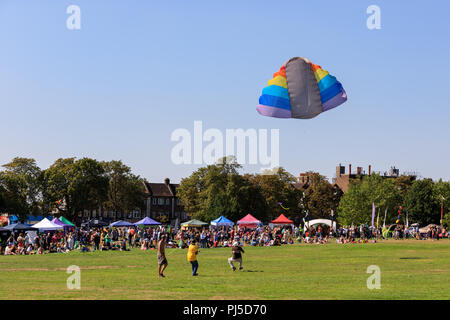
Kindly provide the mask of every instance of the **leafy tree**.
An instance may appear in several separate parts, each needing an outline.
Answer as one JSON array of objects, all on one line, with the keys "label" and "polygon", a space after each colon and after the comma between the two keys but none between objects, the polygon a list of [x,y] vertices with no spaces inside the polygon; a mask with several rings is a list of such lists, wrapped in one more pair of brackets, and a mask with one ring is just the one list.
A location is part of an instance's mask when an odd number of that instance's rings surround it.
[{"label": "leafy tree", "polygon": [[0,172],[0,186],[2,190],[2,200],[4,209],[10,213],[18,216],[23,219],[29,214],[35,214],[41,211],[40,205],[42,200],[42,190],[41,186],[42,176],[42,171],[36,164],[35,159],[15,157],[11,162],[3,165],[4,171]]},{"label": "leafy tree", "polygon": [[72,197],[74,204],[75,211],[91,210],[98,209],[107,198],[108,186],[108,178],[101,163],[96,160],[88,158],[83,158],[74,162],[71,168],[70,176],[72,180],[69,187],[69,191]]},{"label": "leafy tree", "polygon": [[441,179],[435,183],[434,186],[433,191],[435,199],[438,201],[440,207],[442,206],[443,213],[444,217],[450,213],[450,182],[445,182]]},{"label": "leafy tree", "polygon": [[415,177],[413,176],[402,175],[395,179],[394,180],[394,184],[397,188],[398,189],[401,196],[403,198],[405,197],[406,193],[411,187],[414,181],[415,181]]},{"label": "leafy tree", "polygon": [[194,218],[208,222],[222,215],[234,220],[241,218],[244,213],[252,213],[256,218],[265,219],[266,210],[265,205],[264,198],[259,187],[253,184],[249,176],[242,176],[238,174],[238,170],[242,167],[232,158],[228,157],[222,159],[216,164],[201,168],[191,174],[191,176],[182,180],[177,192],[187,212]]},{"label": "leafy tree", "polygon": [[432,179],[415,180],[411,187],[407,192],[405,196],[405,206],[408,211],[409,223],[418,223],[424,226],[433,223],[439,224],[440,216],[440,203],[436,196],[434,184]]},{"label": "leafy tree", "polygon": [[443,218],[443,226],[448,230],[450,227],[450,212],[449,212],[445,214]]},{"label": "leafy tree", "polygon": [[[281,214],[283,214],[292,219],[298,218],[300,211],[300,200],[302,196],[302,192],[299,190],[293,187],[293,183],[296,182],[296,178],[291,174],[282,168],[276,168],[276,170],[263,172],[263,174],[250,176],[249,179],[255,186],[259,187],[265,200],[267,208],[267,219],[271,220],[277,217]],[[278,203],[282,203],[283,207],[290,209],[288,210],[283,209]]]},{"label": "leafy tree", "polygon": [[341,193],[332,186],[324,177],[317,174],[311,174],[310,176],[309,187],[305,191],[305,200],[306,204],[305,206],[311,216],[317,218],[324,218],[329,219],[331,214],[331,210],[336,211],[340,199]]},{"label": "leafy tree", "polygon": [[339,216],[338,219],[339,223],[348,225],[352,223],[357,224],[370,224],[372,216],[372,202],[377,207],[381,209],[387,209],[389,214],[387,218],[388,223],[395,221],[396,213],[396,207],[402,204],[402,198],[399,189],[391,178],[384,178],[377,174],[373,174],[364,178],[359,182],[351,182],[347,193],[343,195],[339,204],[338,211]]},{"label": "leafy tree", "polygon": [[75,162],[75,158],[59,158],[47,169],[44,172],[43,186],[44,206],[47,212],[49,212],[56,208],[63,212],[66,215],[74,217],[75,211],[75,205],[73,197],[70,191],[73,178],[73,166]]},{"label": "leafy tree", "polygon": [[105,209],[113,211],[116,218],[117,212],[125,213],[137,209],[144,210],[145,200],[145,193],[143,188],[142,179],[131,172],[131,168],[127,166],[120,161],[111,161],[107,162],[102,162],[106,175],[108,178],[109,182],[107,194],[107,198],[104,204]]},{"label": "leafy tree", "polygon": [[370,201],[364,191],[359,185],[354,183],[350,183],[348,190],[341,199],[338,209],[338,222],[343,225],[357,224],[366,223],[368,222],[368,212],[370,205]]},{"label": "leafy tree", "polygon": [[[84,158],[77,160],[73,158],[59,159],[44,172],[44,193],[46,205],[50,208],[57,207],[71,218],[75,217],[77,213],[82,212],[86,209],[89,210],[98,209],[107,198],[108,186],[109,184],[108,177],[101,163],[96,160],[88,158]],[[62,205],[56,204],[61,203]]]}]

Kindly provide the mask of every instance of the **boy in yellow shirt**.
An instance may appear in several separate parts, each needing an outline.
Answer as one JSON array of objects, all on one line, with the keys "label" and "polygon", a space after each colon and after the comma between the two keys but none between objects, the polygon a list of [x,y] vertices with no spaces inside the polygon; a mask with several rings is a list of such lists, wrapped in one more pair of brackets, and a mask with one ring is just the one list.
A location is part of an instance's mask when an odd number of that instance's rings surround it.
[{"label": "boy in yellow shirt", "polygon": [[192,274],[193,276],[197,276],[198,274],[197,275],[198,266],[197,255],[199,252],[196,246],[196,241],[194,240],[192,240],[190,245],[189,246],[187,256],[187,260],[191,263],[192,267]]}]

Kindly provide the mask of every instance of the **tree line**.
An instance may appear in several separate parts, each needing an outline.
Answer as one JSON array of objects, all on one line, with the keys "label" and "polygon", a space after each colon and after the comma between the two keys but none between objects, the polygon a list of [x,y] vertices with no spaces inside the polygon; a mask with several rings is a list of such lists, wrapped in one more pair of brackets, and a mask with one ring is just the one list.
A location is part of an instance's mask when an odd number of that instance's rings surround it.
[{"label": "tree line", "polygon": [[[409,176],[401,176],[397,178],[386,178],[377,174],[351,180],[348,191],[344,194],[337,186],[330,183],[325,177],[312,172],[306,173],[309,177],[307,184],[298,184],[298,179],[281,167],[258,174],[240,173],[242,166],[232,157],[225,157],[216,164],[200,168],[182,180],[177,190],[177,194],[189,216],[208,222],[222,215],[234,221],[249,213],[266,223],[283,214],[298,224],[305,218],[332,218],[342,225],[370,224],[372,215],[372,203],[376,204],[376,215],[383,224],[386,214],[386,225],[397,221],[398,209],[402,205],[401,222],[418,223],[423,226],[432,223],[440,224],[440,208],[444,207],[444,226],[450,223],[450,182],[440,180],[424,179],[417,180]],[[131,168],[119,161],[99,161],[88,158],[62,158],[57,160],[48,168],[43,170],[38,167],[34,159],[17,157],[5,165],[0,173],[0,211],[16,215],[23,219],[29,214],[37,215],[41,214],[46,215],[57,209],[70,220],[85,210],[104,210],[115,213],[125,213],[135,210],[145,210],[145,192],[143,183],[144,179],[132,173]]]},{"label": "tree line", "polygon": [[119,161],[99,161],[89,158],[61,158],[57,160],[48,168],[43,170],[38,167],[34,159],[16,157],[10,162],[3,165],[3,169],[0,173],[0,212],[5,212],[16,215],[23,221],[29,215],[47,215],[57,208],[60,213],[72,219],[85,210],[106,210],[116,214],[120,212],[129,212],[136,209],[143,210],[145,206],[145,192],[143,188],[142,179],[138,176],[132,173],[131,168]]},{"label": "tree line", "polygon": [[[450,182],[441,179],[436,182],[428,178],[417,180],[413,177],[409,176],[400,176],[396,178],[386,178],[377,174],[373,174],[369,176],[365,176],[360,180],[355,180],[351,183],[347,192],[340,201],[338,209],[338,221],[342,224],[348,225],[355,224],[370,224],[372,217],[372,203],[374,203],[376,210],[376,220],[379,216],[380,224],[383,224],[386,216],[386,224],[393,224],[399,219],[401,224],[411,223],[419,223],[422,227],[432,223],[440,225],[441,215],[441,207],[444,207],[444,225],[449,225],[450,221],[449,204],[450,206]],[[399,210],[401,206],[400,217],[399,216]]]},{"label": "tree line", "polygon": [[225,157],[216,164],[203,167],[192,173],[189,177],[182,179],[177,192],[187,212],[194,218],[208,222],[222,215],[234,221],[249,213],[260,220],[267,223],[282,214],[291,219],[296,223],[300,223],[306,212],[312,216],[328,218],[331,209],[336,210],[341,193],[323,177],[319,175],[311,175],[311,180],[306,189],[295,185],[298,181],[296,177],[281,167],[271,170],[267,170],[261,174],[240,174],[241,165],[237,163],[233,157]]},{"label": "tree line", "polygon": [[178,193],[186,210],[194,218],[208,222],[222,215],[234,221],[249,213],[266,223],[283,214],[298,223],[304,219],[322,218],[335,220],[342,225],[371,224],[373,202],[375,206],[377,216],[380,211],[380,227],[384,221],[384,217],[386,213],[386,224],[396,223],[399,206],[403,207],[400,223],[404,223],[407,215],[409,224],[418,223],[422,226],[431,223],[440,224],[440,209],[442,204],[445,210],[444,224],[450,224],[450,215],[448,207],[450,196],[450,182],[439,181],[435,182],[431,179],[418,180],[410,176],[401,176],[397,178],[386,178],[377,174],[351,180],[348,192],[344,194],[337,186],[332,184],[324,177],[316,173],[308,172],[309,181],[305,184],[297,184],[297,178],[281,167],[259,174],[238,174],[241,167],[232,157],[222,159],[219,163],[200,168],[181,181]]}]

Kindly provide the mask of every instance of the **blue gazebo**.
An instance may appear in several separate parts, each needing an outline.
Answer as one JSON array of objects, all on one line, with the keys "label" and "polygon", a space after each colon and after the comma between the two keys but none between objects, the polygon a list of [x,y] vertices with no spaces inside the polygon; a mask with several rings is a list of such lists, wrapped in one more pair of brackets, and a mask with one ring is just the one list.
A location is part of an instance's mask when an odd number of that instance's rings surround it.
[{"label": "blue gazebo", "polygon": [[220,216],[220,217],[212,221],[211,220],[211,225],[214,226],[228,226],[230,227],[234,225],[234,223],[230,220],[223,216]]}]

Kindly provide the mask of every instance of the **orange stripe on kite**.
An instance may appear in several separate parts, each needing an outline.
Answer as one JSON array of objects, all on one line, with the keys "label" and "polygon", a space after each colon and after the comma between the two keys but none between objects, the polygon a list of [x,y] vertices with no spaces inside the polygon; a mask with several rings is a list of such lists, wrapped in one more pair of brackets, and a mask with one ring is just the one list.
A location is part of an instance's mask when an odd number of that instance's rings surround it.
[{"label": "orange stripe on kite", "polygon": [[311,67],[314,72],[319,69],[322,69],[320,65],[315,65],[317,64],[310,63]]},{"label": "orange stripe on kite", "polygon": [[284,66],[282,67],[281,67],[279,71],[275,73],[274,73],[273,77],[276,78],[274,77],[279,76],[286,77],[286,71]]}]

